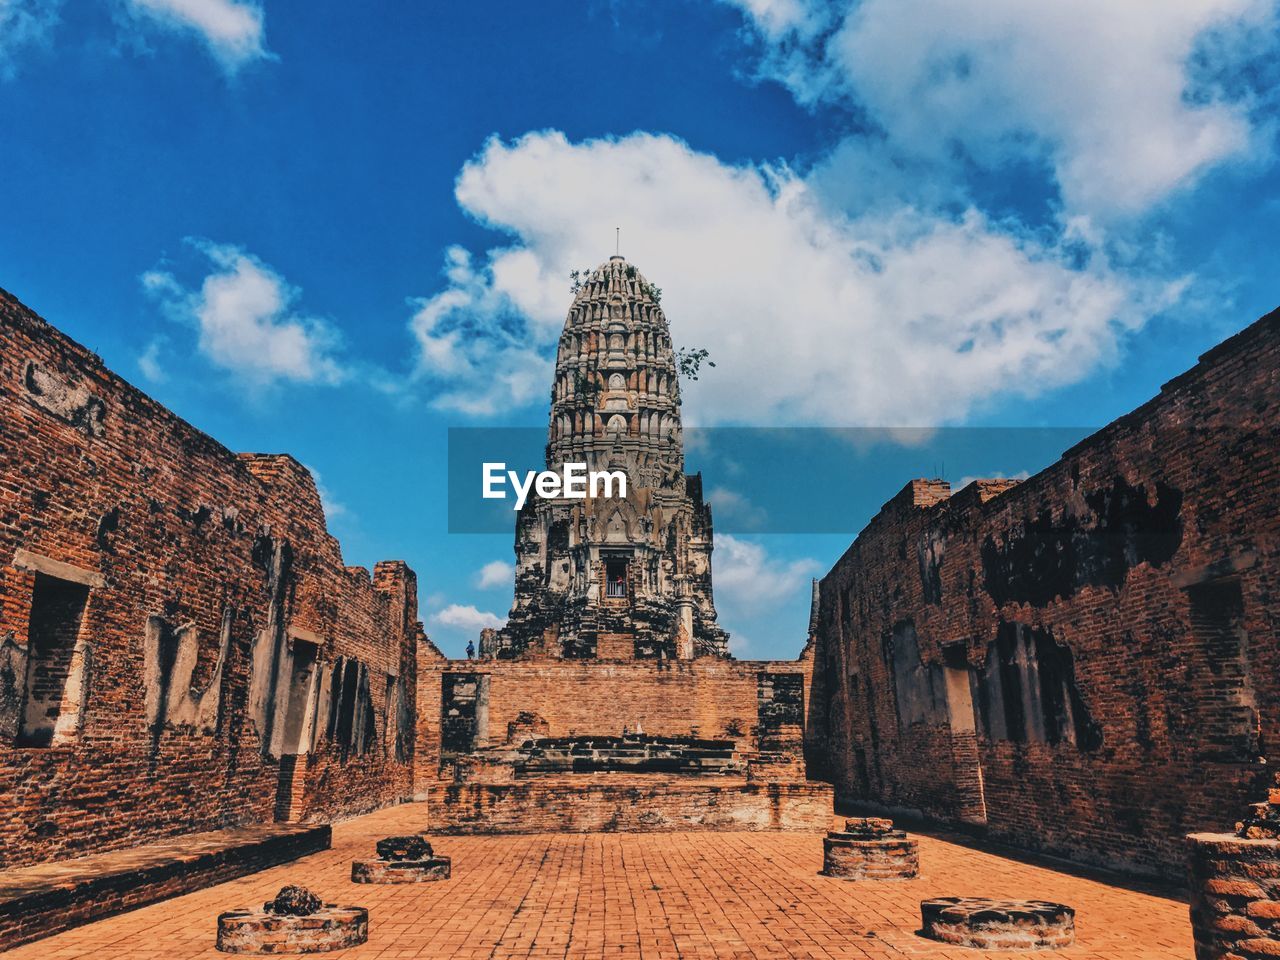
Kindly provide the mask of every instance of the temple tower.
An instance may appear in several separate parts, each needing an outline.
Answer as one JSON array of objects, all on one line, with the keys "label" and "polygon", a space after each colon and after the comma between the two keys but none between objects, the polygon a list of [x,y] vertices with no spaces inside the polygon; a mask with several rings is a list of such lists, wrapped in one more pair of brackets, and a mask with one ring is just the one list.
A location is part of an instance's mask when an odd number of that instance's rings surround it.
[{"label": "temple tower", "polygon": [[710,506],[703,501],[701,476],[684,474],[678,371],[667,321],[655,297],[656,289],[622,256],[615,256],[591,272],[577,288],[560,339],[552,391],[546,460],[548,470],[560,470],[565,463],[585,463],[589,470],[621,470],[627,475],[627,496],[552,500],[530,497],[518,515],[515,540],[516,566],[515,597],[506,627],[482,639],[481,654],[500,657],[539,656],[605,659],[727,657],[727,633],[717,625],[711,585],[712,524]]}]

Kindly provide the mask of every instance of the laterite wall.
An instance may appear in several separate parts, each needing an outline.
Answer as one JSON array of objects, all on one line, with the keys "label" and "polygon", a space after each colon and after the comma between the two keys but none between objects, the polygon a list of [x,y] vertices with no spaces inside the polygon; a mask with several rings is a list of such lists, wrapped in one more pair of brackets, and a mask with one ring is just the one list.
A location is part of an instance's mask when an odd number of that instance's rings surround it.
[{"label": "laterite wall", "polygon": [[402,562],[380,563],[374,572],[344,566],[338,544],[327,532],[319,496],[308,472],[287,455],[235,455],[103,367],[101,361],[0,290],[0,868],[70,857],[191,832],[276,819],[327,819],[388,804],[412,793],[417,648],[424,640],[417,620],[416,577]]},{"label": "laterite wall", "polygon": [[1182,878],[1185,834],[1227,825],[1253,794],[1280,733],[1280,315],[1277,311],[1206,354],[1195,368],[1166,385],[1158,397],[1085,440],[1054,465],[1025,481],[980,481],[954,494],[944,481],[913,481],[889,502],[822,581],[809,741],[841,800],[917,810],[942,820],[984,824],[993,836],[1089,861]]},{"label": "laterite wall", "polygon": [[[428,785],[441,752],[466,752],[441,741],[441,725],[470,723],[469,729],[453,734],[480,747],[506,744],[511,723],[521,724],[521,714],[533,714],[547,725],[542,736],[621,734],[624,727],[649,733],[739,740],[744,750],[767,749],[800,752],[808,690],[809,661],[736,661],[707,657],[690,660],[569,660],[553,659],[450,661],[423,662],[419,677],[419,790]],[[518,729],[516,744],[529,734]],[[477,712],[482,730],[475,737]]]}]

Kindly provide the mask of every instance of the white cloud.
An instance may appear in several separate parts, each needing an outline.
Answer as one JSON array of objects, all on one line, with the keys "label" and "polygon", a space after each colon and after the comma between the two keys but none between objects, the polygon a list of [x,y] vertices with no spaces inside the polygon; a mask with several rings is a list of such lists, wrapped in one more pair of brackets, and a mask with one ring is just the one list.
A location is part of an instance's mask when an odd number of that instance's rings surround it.
[{"label": "white cloud", "polygon": [[447,288],[424,302],[414,322],[421,349],[420,368],[453,384],[439,403],[483,413],[545,401],[550,357],[569,303],[567,271],[604,259],[616,224],[623,224],[623,252],[663,293],[676,344],[709,348],[718,368],[685,388],[685,413],[703,422],[923,425],[960,421],[977,406],[1005,396],[1030,396],[1079,379],[1115,354],[1120,335],[1137,327],[1177,289],[1140,283],[1113,272],[1093,235],[1072,225],[1055,235],[1034,234],[969,209],[951,217],[899,206],[854,217],[832,209],[807,181],[787,168],[726,164],[671,137],[647,134],[571,143],[559,132],[529,134],[510,144],[494,139],[460,173],[456,194],[461,207],[480,222],[514,235],[510,245],[489,251],[481,268],[459,249],[450,251]]},{"label": "white cloud", "polygon": [[729,635],[729,650],[734,657],[740,659],[754,659],[756,645],[752,639],[743,634],[740,630],[734,629]]},{"label": "white cloud", "polygon": [[57,25],[63,0],[0,0],[0,79],[8,80],[13,78],[17,72],[15,57],[25,48],[47,45],[52,30]]},{"label": "white cloud", "polygon": [[229,72],[234,72],[251,61],[271,57],[265,46],[264,12],[260,3],[249,0],[125,0],[128,10],[135,15],[169,29],[194,32],[203,40],[220,64]]},{"label": "white cloud", "polygon": [[486,564],[477,572],[475,581],[478,588],[483,589],[508,587],[514,583],[515,569],[512,564],[504,561],[496,560]]},{"label": "white cloud", "polygon": [[[1029,3],[1024,0],[872,0],[834,5],[821,0],[725,0],[743,9],[764,47],[761,73],[786,84],[801,102],[844,100],[863,110],[884,129],[893,148],[918,157],[947,161],[958,146],[971,160],[995,170],[1011,159],[1041,159],[1052,169],[1068,212],[1103,218],[1144,211],[1216,164],[1247,152],[1251,139],[1248,97],[1227,99],[1217,81],[1238,67],[1246,49],[1245,34],[1274,28],[1275,0],[1080,0],[1070,3]],[[1191,70],[1198,44],[1213,41],[1213,62],[1207,78]]]},{"label": "white cloud", "polygon": [[445,607],[430,618],[434,623],[468,632],[476,633],[485,628],[501,628],[505,623],[505,619],[487,611],[482,611],[473,605],[462,605],[454,603]]},{"label": "white cloud", "polygon": [[416,301],[417,310],[410,325],[418,347],[415,377],[438,387],[432,403],[440,408],[475,415],[488,415],[544,397],[550,386],[552,365],[544,350],[552,335],[546,321],[550,305],[537,301],[549,293],[551,277],[538,274],[540,267],[535,257],[524,251],[506,251],[493,257],[481,270],[474,269],[469,252],[454,246],[448,251],[445,273],[449,286],[441,293]]},{"label": "white cloud", "polygon": [[756,27],[769,39],[779,39],[793,33],[798,33],[810,38],[821,24],[818,11],[806,0],[725,0],[733,5],[739,7],[750,16]]},{"label": "white cloud", "polygon": [[816,559],[806,558],[784,561],[771,557],[763,544],[720,533],[716,538],[714,557],[713,585],[717,607],[722,618],[737,619],[742,613],[760,613],[797,596],[805,596],[812,576],[821,571],[822,566]]},{"label": "white cloud", "polygon": [[156,337],[148,343],[143,352],[137,359],[138,366],[146,379],[154,383],[162,383],[168,380],[168,376],[161,358],[161,352],[166,339],[162,337]]},{"label": "white cloud", "polygon": [[170,271],[160,270],[147,271],[141,278],[144,290],[160,303],[170,317],[197,329],[199,351],[211,362],[258,386],[284,382],[331,384],[341,381],[344,372],[332,354],[338,345],[338,334],[327,322],[298,314],[293,307],[300,293],[271,268],[239,247],[193,240],[193,245],[208,258],[214,269],[195,292],[187,290]]},{"label": "white cloud", "polygon": [[758,529],[764,525],[768,517],[767,511],[755,503],[747,496],[731,489],[722,486],[711,489],[705,497],[713,509],[718,529]]}]

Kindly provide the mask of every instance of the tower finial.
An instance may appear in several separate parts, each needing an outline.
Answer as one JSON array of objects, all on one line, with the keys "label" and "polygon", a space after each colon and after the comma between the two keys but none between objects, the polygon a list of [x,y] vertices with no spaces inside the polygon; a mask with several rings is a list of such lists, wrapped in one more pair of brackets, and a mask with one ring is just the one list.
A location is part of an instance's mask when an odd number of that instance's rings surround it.
[{"label": "tower finial", "polygon": [[615,227],[615,256],[620,256],[620,226]]}]

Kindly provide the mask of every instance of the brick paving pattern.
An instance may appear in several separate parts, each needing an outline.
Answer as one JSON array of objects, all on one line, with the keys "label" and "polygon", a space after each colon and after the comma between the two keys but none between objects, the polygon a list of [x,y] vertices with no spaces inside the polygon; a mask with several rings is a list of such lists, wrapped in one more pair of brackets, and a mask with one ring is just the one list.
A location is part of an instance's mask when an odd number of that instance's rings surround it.
[{"label": "brick paving pattern", "polygon": [[1077,911],[1077,943],[1048,955],[1070,960],[1189,960],[1192,952],[1187,905],[1174,897],[1122,887],[935,837],[920,834],[921,877],[878,884],[823,878],[821,833],[707,833],[478,836],[439,838],[436,852],[453,857],[453,880],[419,885],[357,885],[349,881],[351,860],[371,856],[377,839],[420,829],[427,819],[425,804],[391,808],[334,826],[334,848],[295,862],[96,923],[14,950],[5,960],[68,960],[72,958],[159,960],[224,957],[213,949],[217,913],[270,900],[284,883],[301,883],[331,902],[367,907],[371,913],[368,944],[327,957],[400,958],[554,957],[559,958],[916,958],[954,960],[1028,956],[943,946],[916,937],[921,899],[951,895],[1046,899],[1073,905]]}]

